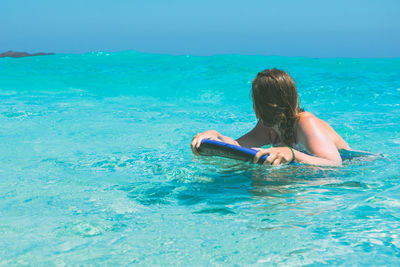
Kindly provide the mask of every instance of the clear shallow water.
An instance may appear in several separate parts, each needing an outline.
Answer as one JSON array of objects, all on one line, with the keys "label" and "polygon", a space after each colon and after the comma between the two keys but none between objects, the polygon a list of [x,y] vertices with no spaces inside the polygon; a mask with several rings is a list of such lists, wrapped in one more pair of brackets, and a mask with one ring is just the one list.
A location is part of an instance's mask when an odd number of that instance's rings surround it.
[{"label": "clear shallow water", "polygon": [[[0,59],[0,219],[0,265],[130,264],[219,265],[311,264],[358,265],[395,264],[400,260],[400,59],[319,59],[231,55],[210,57],[193,57],[143,54],[132,52],[48,56],[17,59]],[[255,122],[250,95],[251,81],[259,70],[273,67],[284,69],[295,78],[303,107],[329,122],[355,149],[383,153],[386,158],[373,161],[354,161],[340,168],[292,167],[264,168],[227,160],[192,157],[189,146],[192,136],[201,130],[214,129],[235,138],[249,130]]]}]

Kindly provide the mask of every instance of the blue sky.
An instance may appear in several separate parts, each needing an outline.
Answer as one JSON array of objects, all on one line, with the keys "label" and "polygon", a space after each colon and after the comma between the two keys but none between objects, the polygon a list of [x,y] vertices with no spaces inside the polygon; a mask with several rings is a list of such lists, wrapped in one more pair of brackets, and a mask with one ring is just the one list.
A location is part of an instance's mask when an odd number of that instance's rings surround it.
[{"label": "blue sky", "polygon": [[322,0],[264,0],[232,1],[224,0],[204,1],[176,0],[165,1],[157,0],[138,1],[134,0],[71,0],[67,1],[53,0],[0,0],[0,52],[10,50],[35,52],[82,53],[90,51],[112,51],[133,50],[141,52],[177,54],[205,55],[224,54],[251,54],[320,57],[400,57],[400,0],[338,0],[334,1]]}]

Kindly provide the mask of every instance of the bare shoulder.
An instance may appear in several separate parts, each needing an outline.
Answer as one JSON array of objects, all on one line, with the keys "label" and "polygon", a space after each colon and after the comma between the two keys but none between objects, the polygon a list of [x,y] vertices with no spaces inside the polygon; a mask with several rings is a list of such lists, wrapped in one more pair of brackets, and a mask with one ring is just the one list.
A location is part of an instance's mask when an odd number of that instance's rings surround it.
[{"label": "bare shoulder", "polygon": [[309,112],[301,112],[299,115],[299,119],[297,123],[297,133],[300,139],[302,139],[306,137],[310,138],[325,133],[325,134],[329,132],[331,127],[325,122],[317,117],[313,114]]},{"label": "bare shoulder", "polygon": [[310,112],[301,112],[299,115],[298,125],[300,130],[314,129],[314,130],[318,129],[329,132],[330,131],[334,131],[333,129],[328,123],[321,119],[316,116]]},{"label": "bare shoulder", "polygon": [[320,119],[313,114],[314,113],[308,112],[302,112],[300,113],[299,114],[299,120],[302,121],[306,121],[316,119]]},{"label": "bare shoulder", "polygon": [[317,136],[321,137],[323,135],[327,136],[335,144],[337,148],[341,148],[348,149],[350,148],[340,135],[326,122],[324,120],[320,119],[313,114],[309,112],[301,112],[299,115],[298,125],[297,129],[297,133],[300,139],[304,140],[308,138],[314,138]]},{"label": "bare shoulder", "polygon": [[303,131],[311,127],[315,127],[322,126],[323,121],[310,112],[301,112],[299,115],[298,126],[299,130],[303,130]]}]

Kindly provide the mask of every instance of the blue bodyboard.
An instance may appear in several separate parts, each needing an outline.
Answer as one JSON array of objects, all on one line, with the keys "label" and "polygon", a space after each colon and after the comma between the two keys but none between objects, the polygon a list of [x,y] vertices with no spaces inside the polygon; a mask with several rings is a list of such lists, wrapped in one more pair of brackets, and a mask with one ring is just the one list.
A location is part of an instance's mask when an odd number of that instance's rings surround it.
[{"label": "blue bodyboard", "polygon": [[[258,151],[254,149],[239,146],[219,141],[204,139],[198,149],[199,154],[205,156],[217,156],[227,158],[235,159],[247,162],[253,162],[254,157]],[[262,157],[258,162],[262,164],[268,156],[267,155]]]},{"label": "blue bodyboard", "polygon": [[[244,161],[247,162],[253,162],[253,159],[258,150],[252,149],[230,144],[224,142],[212,140],[204,139],[198,149],[199,154],[205,156],[216,156]],[[350,160],[355,158],[364,157],[368,157],[372,156],[374,157],[378,157],[380,156],[369,152],[348,150],[344,149],[340,149],[339,152],[341,156],[342,160]],[[258,163],[261,164],[267,159],[268,155],[265,155],[260,159]]]}]

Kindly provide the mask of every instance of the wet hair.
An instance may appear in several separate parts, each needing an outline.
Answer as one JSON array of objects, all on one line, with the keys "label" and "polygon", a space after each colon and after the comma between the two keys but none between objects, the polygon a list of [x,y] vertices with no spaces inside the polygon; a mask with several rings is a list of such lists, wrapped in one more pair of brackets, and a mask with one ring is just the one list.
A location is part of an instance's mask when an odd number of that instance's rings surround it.
[{"label": "wet hair", "polygon": [[297,90],[293,79],[285,72],[275,68],[273,69],[268,69],[258,73],[252,84],[252,97],[254,110],[258,119],[266,126],[270,126],[277,125],[282,135],[281,139],[283,143],[289,146],[293,145],[295,141],[294,130],[294,126],[298,118],[298,114],[304,110],[299,107],[299,100]]}]

